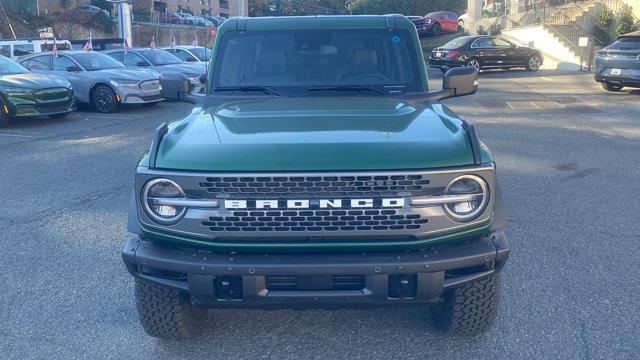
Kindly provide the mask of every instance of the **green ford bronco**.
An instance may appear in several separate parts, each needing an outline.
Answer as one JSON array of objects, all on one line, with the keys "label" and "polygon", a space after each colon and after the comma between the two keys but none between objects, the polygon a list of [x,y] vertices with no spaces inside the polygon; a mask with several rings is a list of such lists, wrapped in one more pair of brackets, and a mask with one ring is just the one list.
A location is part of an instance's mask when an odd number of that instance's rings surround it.
[{"label": "green ford bronco", "polygon": [[158,127],[150,147],[138,164],[128,222],[131,235],[121,253],[128,270],[135,278],[135,296],[141,324],[149,335],[165,338],[179,338],[195,334],[205,308],[313,308],[416,305],[432,307],[434,322],[447,333],[473,334],[486,330],[496,318],[500,292],[500,272],[508,257],[509,245],[505,236],[505,211],[492,155],[478,139],[473,125],[453,113],[438,100],[476,93],[478,75],[474,68],[453,68],[444,75],[442,90],[430,90],[416,28],[404,16],[338,16],[229,19],[220,27],[208,75],[200,80],[207,85],[205,94],[191,94],[191,81],[179,73],[164,73],[161,78],[164,98],[198,103],[188,117]]}]

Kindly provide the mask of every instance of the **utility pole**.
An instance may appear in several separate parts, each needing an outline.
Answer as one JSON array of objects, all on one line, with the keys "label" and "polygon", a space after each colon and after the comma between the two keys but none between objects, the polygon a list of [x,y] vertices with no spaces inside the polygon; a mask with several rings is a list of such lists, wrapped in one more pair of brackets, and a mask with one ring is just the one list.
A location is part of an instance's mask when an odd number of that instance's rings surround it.
[{"label": "utility pole", "polygon": [[132,36],[132,32],[131,25],[132,21],[131,16],[131,4],[128,3],[129,0],[106,0],[118,6],[118,25],[119,37],[125,41],[129,47],[133,47]]}]

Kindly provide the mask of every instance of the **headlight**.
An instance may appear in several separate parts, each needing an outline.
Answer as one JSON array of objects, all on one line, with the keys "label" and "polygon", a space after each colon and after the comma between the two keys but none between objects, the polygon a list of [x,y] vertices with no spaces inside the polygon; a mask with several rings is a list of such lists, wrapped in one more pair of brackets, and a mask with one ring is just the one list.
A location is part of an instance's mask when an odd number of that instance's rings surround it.
[{"label": "headlight", "polygon": [[451,202],[443,205],[445,210],[452,218],[458,221],[469,221],[474,219],[484,211],[487,205],[489,198],[489,193],[487,185],[485,181],[479,177],[474,175],[463,175],[454,179],[446,188],[444,192],[445,196],[467,195],[466,200],[459,202]]},{"label": "headlight", "polygon": [[166,225],[174,223],[180,220],[186,212],[186,207],[175,204],[172,200],[178,200],[185,199],[185,194],[178,184],[168,179],[159,178],[148,181],[142,191],[141,201],[145,212],[151,219],[158,223]]},{"label": "headlight", "polygon": [[138,87],[139,81],[135,80],[125,79],[112,79],[111,82],[114,86],[119,86],[134,87]]}]

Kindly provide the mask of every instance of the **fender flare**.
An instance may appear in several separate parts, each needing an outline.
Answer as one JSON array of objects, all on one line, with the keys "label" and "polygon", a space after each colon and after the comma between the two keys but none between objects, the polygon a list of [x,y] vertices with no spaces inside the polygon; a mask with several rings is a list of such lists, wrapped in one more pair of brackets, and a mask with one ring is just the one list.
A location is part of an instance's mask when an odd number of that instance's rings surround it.
[{"label": "fender flare", "polygon": [[495,201],[492,223],[491,224],[490,231],[500,230],[506,228],[507,223],[506,208],[504,202],[502,190],[500,185],[496,180]]}]

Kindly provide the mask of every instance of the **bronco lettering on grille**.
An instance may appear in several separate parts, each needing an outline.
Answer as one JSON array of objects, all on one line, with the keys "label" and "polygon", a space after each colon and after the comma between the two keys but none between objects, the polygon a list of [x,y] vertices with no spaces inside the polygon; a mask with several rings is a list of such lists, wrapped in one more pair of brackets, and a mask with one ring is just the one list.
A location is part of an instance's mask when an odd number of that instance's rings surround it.
[{"label": "bronco lettering on grille", "polygon": [[224,207],[227,209],[245,209],[249,208],[262,209],[302,209],[317,208],[321,209],[350,207],[351,208],[396,208],[405,206],[405,198],[386,198],[380,199],[364,198],[362,199],[351,199],[347,200],[339,199],[319,199],[311,200],[307,199],[291,200],[224,200]]}]

